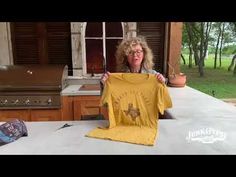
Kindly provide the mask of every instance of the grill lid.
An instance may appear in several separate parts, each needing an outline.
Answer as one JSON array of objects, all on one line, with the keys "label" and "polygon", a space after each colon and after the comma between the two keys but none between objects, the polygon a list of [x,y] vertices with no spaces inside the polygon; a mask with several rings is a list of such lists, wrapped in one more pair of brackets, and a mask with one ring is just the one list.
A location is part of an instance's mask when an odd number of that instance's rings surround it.
[{"label": "grill lid", "polygon": [[68,69],[67,65],[0,65],[0,91],[5,91],[9,92],[14,91],[41,91],[45,90],[50,91],[61,91],[66,85],[66,81],[68,70]]}]

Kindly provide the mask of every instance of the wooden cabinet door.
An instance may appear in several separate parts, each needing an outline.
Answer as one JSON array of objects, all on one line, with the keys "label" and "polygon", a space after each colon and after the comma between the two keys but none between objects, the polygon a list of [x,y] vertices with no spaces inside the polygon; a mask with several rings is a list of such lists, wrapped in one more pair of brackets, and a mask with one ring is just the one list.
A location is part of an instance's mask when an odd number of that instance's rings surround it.
[{"label": "wooden cabinet door", "polygon": [[33,121],[60,121],[61,119],[61,111],[60,109],[56,109],[54,110],[31,110],[31,115],[30,120]]},{"label": "wooden cabinet door", "polygon": [[106,107],[101,107],[101,113],[106,120],[108,120],[109,119],[108,108]]},{"label": "wooden cabinet door", "polygon": [[0,121],[8,121],[12,119],[20,119],[24,121],[29,121],[30,114],[30,110],[0,110]]},{"label": "wooden cabinet door", "polygon": [[74,117],[73,110],[73,96],[63,96],[62,99],[62,107],[61,111],[62,115],[62,119],[60,119],[64,121],[69,120],[73,120],[73,115]]},{"label": "wooden cabinet door", "polygon": [[76,96],[75,98],[74,96],[74,101],[73,105],[74,111],[74,120],[82,120],[80,119],[84,116],[93,116],[100,115],[101,113],[101,109],[99,105],[100,101],[100,96]]}]

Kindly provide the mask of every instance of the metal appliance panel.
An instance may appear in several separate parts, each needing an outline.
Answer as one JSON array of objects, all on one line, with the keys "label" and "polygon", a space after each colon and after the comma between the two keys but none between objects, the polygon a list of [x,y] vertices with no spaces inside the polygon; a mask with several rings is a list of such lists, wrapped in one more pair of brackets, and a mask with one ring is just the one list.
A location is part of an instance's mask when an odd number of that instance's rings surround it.
[{"label": "metal appliance panel", "polygon": [[61,108],[61,91],[65,88],[67,84],[66,82],[68,70],[68,66],[56,65],[9,65],[5,66],[0,66],[0,109],[44,109],[44,108],[48,109]]}]

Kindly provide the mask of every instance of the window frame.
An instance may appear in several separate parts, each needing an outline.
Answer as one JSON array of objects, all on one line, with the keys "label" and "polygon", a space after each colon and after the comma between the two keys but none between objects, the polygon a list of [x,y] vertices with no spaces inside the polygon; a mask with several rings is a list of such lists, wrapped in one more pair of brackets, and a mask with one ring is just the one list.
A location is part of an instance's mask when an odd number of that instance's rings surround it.
[{"label": "window frame", "polygon": [[[103,47],[103,55],[105,60],[104,61],[105,66],[107,62],[106,51],[106,40],[109,39],[124,39],[125,34],[124,27],[124,23],[122,22],[118,22],[116,23],[121,23],[122,31],[122,37],[106,37],[106,33],[105,28],[106,22],[101,22],[102,24],[102,36],[100,37],[87,37],[85,36],[86,32],[87,22],[84,22],[82,28],[81,34],[82,50],[82,76],[88,77],[91,76],[91,73],[87,73],[87,69],[86,52],[86,39],[102,40],[102,45],[103,43],[102,49]],[[93,75],[96,77],[100,77],[102,74],[102,73],[98,73]]]}]

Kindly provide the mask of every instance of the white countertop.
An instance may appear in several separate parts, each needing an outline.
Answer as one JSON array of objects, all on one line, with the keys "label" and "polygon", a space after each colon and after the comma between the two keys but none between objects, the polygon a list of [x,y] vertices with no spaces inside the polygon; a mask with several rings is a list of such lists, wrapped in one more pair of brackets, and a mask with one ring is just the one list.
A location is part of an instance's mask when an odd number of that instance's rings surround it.
[{"label": "white countertop", "polygon": [[[0,147],[0,154],[236,154],[236,115],[236,107],[235,107],[215,98],[188,87],[182,88],[168,88],[173,102],[173,108],[168,110],[175,119],[159,119],[159,135],[154,146],[146,146],[107,140],[85,137],[85,134],[97,127],[107,125],[109,121],[103,120],[80,121],[32,122],[25,122],[29,133],[29,137],[22,137],[16,141]],[[222,133],[225,135],[223,139],[217,141],[207,142],[203,141],[210,131],[216,136]],[[66,123],[74,125],[63,129],[55,130]],[[194,136],[199,134],[202,133],[198,141],[194,140]],[[189,138],[189,134],[193,136]]]},{"label": "white countertop", "polygon": [[82,85],[70,85],[68,86],[64,89],[62,90],[61,95],[64,96],[70,96],[85,95],[100,95],[100,91],[99,90],[95,90],[81,91],[79,90]]}]

